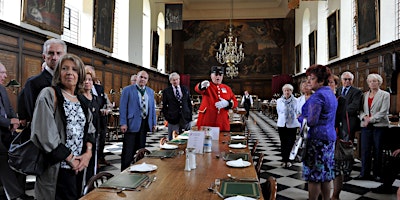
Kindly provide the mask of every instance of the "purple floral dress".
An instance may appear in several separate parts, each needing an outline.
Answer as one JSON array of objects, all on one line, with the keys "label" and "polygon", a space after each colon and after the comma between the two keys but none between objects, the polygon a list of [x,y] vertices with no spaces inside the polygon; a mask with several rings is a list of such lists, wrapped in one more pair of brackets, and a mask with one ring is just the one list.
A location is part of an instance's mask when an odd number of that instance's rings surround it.
[{"label": "purple floral dress", "polygon": [[328,86],[324,86],[315,91],[302,107],[302,114],[299,118],[300,123],[305,118],[307,118],[307,124],[310,128],[308,134],[306,155],[303,161],[303,176],[306,181],[315,182],[324,182],[332,180],[335,178],[334,167],[334,150],[336,137],[335,124],[335,118],[337,106],[338,105],[336,97]]}]

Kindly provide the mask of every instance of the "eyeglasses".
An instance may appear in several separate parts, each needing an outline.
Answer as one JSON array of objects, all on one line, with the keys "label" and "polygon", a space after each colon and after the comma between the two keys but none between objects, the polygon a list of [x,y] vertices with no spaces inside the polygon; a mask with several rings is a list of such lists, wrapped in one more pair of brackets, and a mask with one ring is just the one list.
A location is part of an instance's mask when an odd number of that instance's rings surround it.
[{"label": "eyeglasses", "polygon": [[351,81],[353,79],[351,78],[343,78],[344,81]]}]

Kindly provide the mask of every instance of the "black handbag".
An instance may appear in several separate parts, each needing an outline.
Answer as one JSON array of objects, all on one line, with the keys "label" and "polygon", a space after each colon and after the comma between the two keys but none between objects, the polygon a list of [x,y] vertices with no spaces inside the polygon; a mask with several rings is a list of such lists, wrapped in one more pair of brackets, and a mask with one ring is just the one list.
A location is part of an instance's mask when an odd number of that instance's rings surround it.
[{"label": "black handbag", "polygon": [[30,139],[31,131],[30,125],[26,127],[26,128],[15,137],[10,146],[8,154],[9,156],[8,162],[10,167],[14,170],[20,173],[27,175],[40,175],[44,172],[48,165],[46,161],[44,152],[37,147]]},{"label": "black handbag", "polygon": [[[353,160],[354,148],[353,143],[350,141],[345,141],[341,139],[337,139],[336,142],[335,146],[334,159],[340,161],[344,161]],[[349,121],[348,117],[348,113],[346,111],[346,116],[348,133],[350,133]]]},{"label": "black handbag", "polygon": [[353,143],[350,141],[347,142],[340,139],[336,141],[334,157],[335,160],[341,161],[352,160],[354,152]]}]

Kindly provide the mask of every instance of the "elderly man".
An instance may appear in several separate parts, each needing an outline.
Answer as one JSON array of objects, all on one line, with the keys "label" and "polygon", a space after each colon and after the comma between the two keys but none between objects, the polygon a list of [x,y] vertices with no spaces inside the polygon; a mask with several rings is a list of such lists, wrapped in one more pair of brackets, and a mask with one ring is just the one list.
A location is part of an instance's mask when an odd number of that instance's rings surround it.
[{"label": "elderly man", "polygon": [[180,75],[175,72],[170,74],[169,78],[171,86],[165,89],[162,93],[162,99],[163,105],[162,112],[165,118],[168,122],[168,136],[169,140],[172,140],[172,131],[182,132],[182,130],[190,130],[190,123],[192,120],[192,108],[190,94],[188,89],[184,86],[180,85]]},{"label": "elderly man", "polygon": [[8,150],[11,143],[12,138],[12,134],[18,127],[19,121],[10,103],[7,93],[6,89],[3,85],[5,80],[7,76],[7,72],[5,67],[1,62],[0,64],[0,128],[0,182],[3,186],[5,192],[9,200],[10,199],[35,199],[32,197],[26,195],[24,190],[25,184],[25,177],[12,170],[8,164]]},{"label": "elderly man", "polygon": [[120,101],[120,129],[122,133],[124,133],[122,154],[121,157],[121,171],[125,170],[132,163],[135,152],[139,149],[145,147],[147,132],[156,130],[156,118],[154,94],[154,90],[146,86],[149,76],[146,71],[140,71],[137,75],[136,85],[129,85],[123,89]]},{"label": "elderly man", "polygon": [[52,80],[55,67],[60,57],[61,57],[67,53],[67,47],[65,42],[59,39],[52,38],[46,41],[43,46],[43,51],[42,56],[45,62],[41,65],[45,67],[40,74],[29,78],[25,84],[24,88],[19,97],[18,101],[18,105],[22,105],[24,106],[19,106],[18,111],[19,116],[21,125],[25,126],[27,122],[31,121],[33,114],[35,104],[37,97],[42,89],[46,87],[51,85]]},{"label": "elderly man", "polygon": [[199,110],[197,125],[198,127],[205,126],[220,127],[220,131],[230,131],[230,124],[229,117],[228,113],[230,108],[237,108],[238,102],[235,96],[230,87],[222,83],[224,72],[224,68],[221,66],[213,66],[211,69],[211,83],[207,80],[202,81],[202,82],[197,84],[194,89],[198,93],[202,95],[202,101]]},{"label": "elderly man", "polygon": [[359,89],[352,86],[353,84],[354,76],[351,72],[347,71],[342,73],[341,78],[342,83],[342,87],[339,87],[337,92],[335,93],[343,96],[346,100],[346,104],[345,108],[348,115],[349,120],[349,126],[347,124],[347,120],[343,120],[346,122],[343,125],[343,127],[349,127],[349,128],[350,132],[348,133],[349,137],[349,140],[353,141],[354,139],[354,132],[360,129],[360,120],[358,117],[359,112],[360,108],[362,95],[362,91]]}]

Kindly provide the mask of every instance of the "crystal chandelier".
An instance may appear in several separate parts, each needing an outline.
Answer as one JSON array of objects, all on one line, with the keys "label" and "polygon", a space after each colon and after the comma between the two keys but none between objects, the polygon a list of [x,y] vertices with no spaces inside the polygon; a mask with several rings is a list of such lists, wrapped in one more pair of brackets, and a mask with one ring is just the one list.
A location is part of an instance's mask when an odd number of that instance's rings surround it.
[{"label": "crystal chandelier", "polygon": [[235,66],[243,60],[244,60],[244,55],[243,48],[242,44],[237,42],[237,37],[235,38],[232,32],[233,24],[232,26],[233,10],[233,0],[231,0],[231,14],[230,19],[229,32],[227,38],[224,38],[224,42],[220,44],[219,48],[216,54],[216,58],[219,63],[222,64],[227,64],[227,66],[225,70],[226,71],[226,75],[231,78],[238,76],[238,67]]}]

